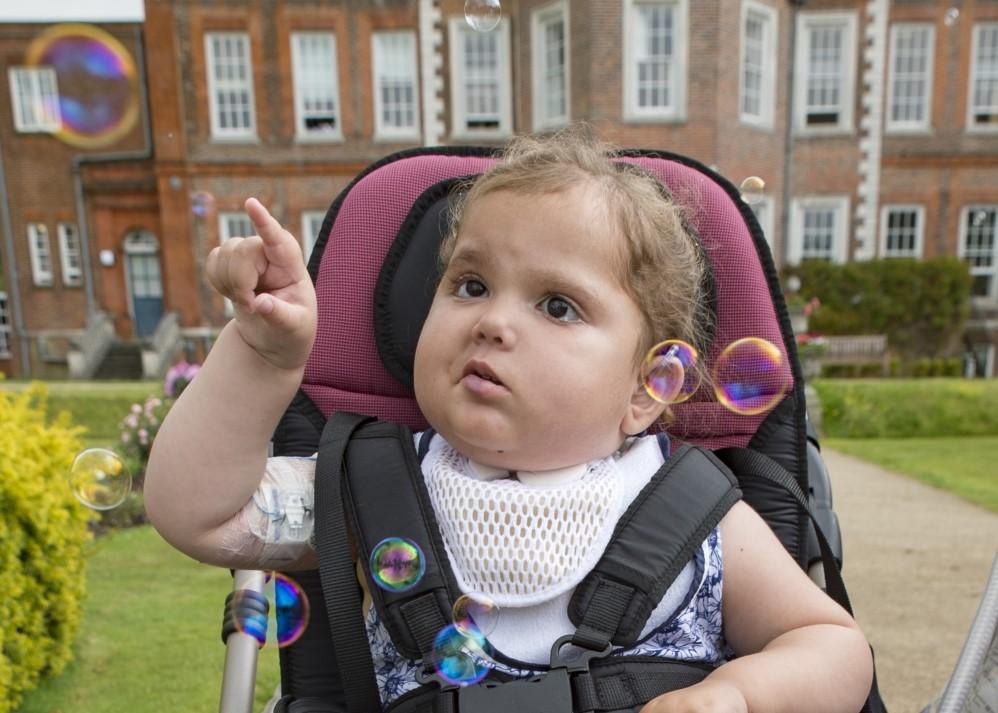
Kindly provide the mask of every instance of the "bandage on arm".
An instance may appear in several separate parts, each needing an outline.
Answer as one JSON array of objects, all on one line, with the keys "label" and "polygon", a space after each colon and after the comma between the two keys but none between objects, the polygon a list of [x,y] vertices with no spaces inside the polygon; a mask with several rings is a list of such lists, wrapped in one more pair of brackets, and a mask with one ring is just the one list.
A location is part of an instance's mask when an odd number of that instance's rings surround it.
[{"label": "bandage on arm", "polygon": [[301,564],[304,559],[314,559],[314,489],[315,459],[299,457],[273,457],[267,459],[264,474],[258,487],[251,498],[236,515],[214,531],[211,536],[218,544],[225,565],[245,569],[285,569],[294,564]]}]

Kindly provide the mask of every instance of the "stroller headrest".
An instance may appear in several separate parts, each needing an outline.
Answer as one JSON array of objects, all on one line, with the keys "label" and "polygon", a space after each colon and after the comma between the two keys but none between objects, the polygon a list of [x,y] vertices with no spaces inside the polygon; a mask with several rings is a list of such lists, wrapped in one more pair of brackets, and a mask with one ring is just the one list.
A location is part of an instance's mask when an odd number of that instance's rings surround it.
[{"label": "stroller headrest", "polygon": [[[485,171],[494,160],[489,149],[447,148],[404,152],[385,159],[361,174],[331,205],[308,267],[318,290],[319,316],[316,343],[307,365],[302,389],[325,415],[337,409],[365,413],[420,429],[427,425],[414,399],[411,383],[412,361],[420,328],[429,308],[437,278],[436,251],[446,227],[446,207],[455,183]],[[779,292],[769,253],[755,219],[730,183],[694,161],[669,154],[631,151],[620,158],[654,174],[678,200],[692,207],[687,216],[706,250],[713,272],[716,294],[716,323],[713,341],[703,356],[710,365],[726,345],[744,336],[762,337],[785,352],[789,325],[781,325],[772,297]],[[767,414],[748,416],[731,413],[719,404],[710,390],[701,388],[689,401],[674,407],[676,418],[669,431],[708,447],[745,445]],[[789,359],[783,359],[789,382],[791,370]]]}]

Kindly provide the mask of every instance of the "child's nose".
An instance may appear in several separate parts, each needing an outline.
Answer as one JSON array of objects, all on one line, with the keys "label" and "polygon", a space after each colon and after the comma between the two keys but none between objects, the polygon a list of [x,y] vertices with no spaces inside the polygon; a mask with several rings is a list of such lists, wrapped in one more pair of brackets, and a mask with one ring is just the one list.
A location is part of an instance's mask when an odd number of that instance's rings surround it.
[{"label": "child's nose", "polygon": [[514,345],[515,339],[514,318],[510,309],[494,300],[484,311],[473,328],[473,336],[476,342],[485,342],[497,346],[502,346],[508,348]]}]

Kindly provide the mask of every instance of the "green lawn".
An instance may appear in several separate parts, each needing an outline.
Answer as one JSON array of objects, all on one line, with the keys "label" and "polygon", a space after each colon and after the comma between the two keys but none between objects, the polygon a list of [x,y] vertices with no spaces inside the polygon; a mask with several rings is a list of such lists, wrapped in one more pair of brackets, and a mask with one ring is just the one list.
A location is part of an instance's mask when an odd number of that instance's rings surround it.
[{"label": "green lawn", "polygon": [[[61,675],[42,681],[38,689],[27,694],[17,713],[163,713],[169,711],[209,711],[218,710],[225,650],[220,638],[221,616],[226,594],[232,589],[229,571],[197,563],[167,545],[150,526],[115,532],[94,542],[87,570],[87,598],[84,603],[81,633],[74,648],[75,658]],[[277,649],[269,644],[261,650],[255,695],[258,712],[270,697],[279,681]]]},{"label": "green lawn", "polygon": [[953,493],[994,512],[998,512],[998,436],[968,436],[964,437],[847,439],[830,438],[823,441],[823,445],[877,464]]}]

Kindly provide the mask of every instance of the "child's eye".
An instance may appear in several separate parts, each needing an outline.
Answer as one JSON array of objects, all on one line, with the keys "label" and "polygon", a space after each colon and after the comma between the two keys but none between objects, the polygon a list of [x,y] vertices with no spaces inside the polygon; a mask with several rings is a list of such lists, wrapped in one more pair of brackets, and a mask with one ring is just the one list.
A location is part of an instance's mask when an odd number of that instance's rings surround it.
[{"label": "child's eye", "polygon": [[456,287],[455,294],[459,297],[474,298],[483,296],[488,290],[481,281],[471,278],[467,278],[459,281]]},{"label": "child's eye", "polygon": [[570,322],[581,321],[581,317],[571,303],[564,298],[556,295],[553,295],[544,299],[541,304],[545,312],[550,316],[561,321]]}]

